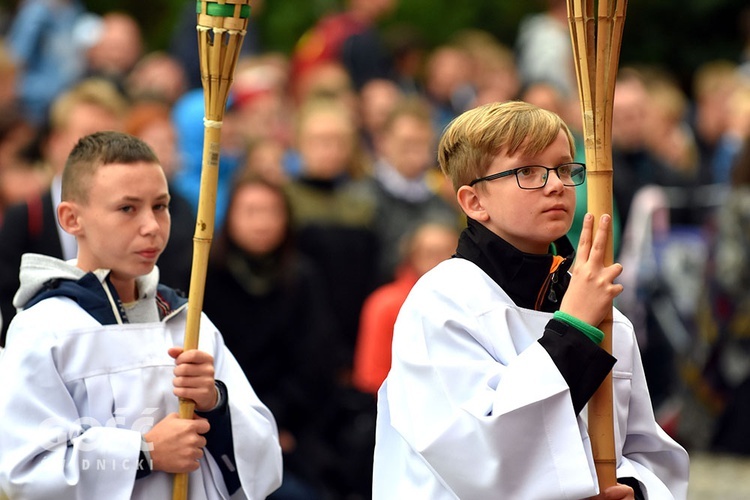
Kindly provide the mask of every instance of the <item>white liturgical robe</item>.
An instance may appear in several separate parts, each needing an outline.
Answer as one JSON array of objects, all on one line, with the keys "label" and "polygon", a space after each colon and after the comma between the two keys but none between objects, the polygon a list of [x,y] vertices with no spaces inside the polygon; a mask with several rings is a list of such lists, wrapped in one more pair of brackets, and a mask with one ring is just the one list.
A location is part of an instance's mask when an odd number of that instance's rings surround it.
[{"label": "white liturgical robe", "polygon": [[[136,480],[143,433],[168,414],[178,410],[178,400],[172,393],[174,361],[167,353],[169,347],[183,344],[186,315],[184,309],[162,322],[102,326],[71,300],[62,296],[47,299],[18,314],[12,324],[6,349],[0,361],[0,413],[4,422],[0,426],[0,490],[13,499],[124,499],[137,498],[148,500],[172,498],[173,475],[157,471]],[[226,384],[234,445],[234,460],[230,465],[239,475],[241,486],[231,498],[261,499],[277,488],[281,480],[281,458],[275,422],[270,412],[259,400],[213,324],[203,315],[199,348],[213,355],[215,362],[215,378]],[[189,498],[194,499],[221,499],[230,497],[216,461],[229,457],[213,457],[207,449],[198,469],[189,475]]]},{"label": "white liturgical robe", "polygon": [[[394,331],[392,368],[379,393],[373,496],[377,500],[408,499],[495,499],[579,499],[597,495],[598,487],[586,422],[586,408],[576,416],[568,386],[548,353],[538,341],[553,314],[517,307],[491,278],[468,260],[455,258],[441,264],[421,278],[402,307]],[[687,492],[688,454],[661,429],[655,421],[639,353],[630,321],[614,310],[613,356],[618,358],[613,370],[616,461],[618,477],[636,478],[648,499],[685,499]]]}]

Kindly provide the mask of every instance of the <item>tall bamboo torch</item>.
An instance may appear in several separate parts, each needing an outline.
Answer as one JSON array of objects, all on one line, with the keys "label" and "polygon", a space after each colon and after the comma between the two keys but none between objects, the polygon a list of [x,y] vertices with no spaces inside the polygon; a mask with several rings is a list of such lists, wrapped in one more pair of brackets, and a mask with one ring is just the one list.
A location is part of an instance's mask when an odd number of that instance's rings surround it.
[{"label": "tall bamboo torch", "polygon": [[[613,178],[611,134],[614,91],[626,9],[627,0],[567,0],[569,21],[583,121],[588,182],[587,197],[588,209],[595,217],[595,224],[598,225],[601,215],[613,213]],[[600,491],[617,483],[614,438],[612,377],[610,373],[588,403],[588,418],[589,432]],[[612,308],[599,326],[605,335],[602,346],[607,352],[612,353]],[[611,226],[605,258],[605,265],[613,264],[613,239]]]},{"label": "tall bamboo torch", "polygon": [[[204,139],[198,210],[193,241],[193,253],[184,344],[184,350],[196,349],[198,345],[200,319],[202,310],[209,253],[214,230],[220,151],[221,127],[232,81],[249,20],[250,10],[249,0],[197,0],[196,5],[198,45],[201,77],[204,95]],[[174,478],[173,500],[182,500],[188,498],[188,473],[179,473]],[[180,398],[179,418],[192,419],[195,407],[194,401]]]}]

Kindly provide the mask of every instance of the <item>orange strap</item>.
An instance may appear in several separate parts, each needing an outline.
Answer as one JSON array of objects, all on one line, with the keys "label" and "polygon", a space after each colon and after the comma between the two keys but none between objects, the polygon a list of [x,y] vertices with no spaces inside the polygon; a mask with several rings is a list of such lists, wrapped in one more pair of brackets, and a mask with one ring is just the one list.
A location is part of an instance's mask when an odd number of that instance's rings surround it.
[{"label": "orange strap", "polygon": [[552,274],[556,272],[559,267],[564,260],[564,258],[558,255],[553,255],[553,258],[549,274],[543,285],[540,290],[537,298],[535,306],[535,310],[540,310],[542,304],[544,299],[544,295],[548,290],[551,279]]}]

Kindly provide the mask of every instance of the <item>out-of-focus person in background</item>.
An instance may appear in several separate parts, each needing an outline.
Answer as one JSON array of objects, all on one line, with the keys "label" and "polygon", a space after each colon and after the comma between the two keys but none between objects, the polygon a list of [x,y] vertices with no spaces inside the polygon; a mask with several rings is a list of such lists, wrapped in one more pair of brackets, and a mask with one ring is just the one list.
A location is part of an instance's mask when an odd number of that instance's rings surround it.
[{"label": "out-of-focus person in background", "polygon": [[368,153],[374,157],[387,118],[404,96],[404,94],[396,83],[387,79],[373,79],[364,85],[359,93],[359,102],[361,133],[364,146]]},{"label": "out-of-focus person in background", "polygon": [[394,325],[399,311],[411,288],[422,275],[439,263],[451,257],[456,248],[459,232],[454,226],[432,221],[421,223],[402,239],[400,247],[401,261],[394,280],[379,287],[369,295],[363,305],[353,367],[353,382],[359,390],[375,395],[386,377],[391,365],[391,346]]},{"label": "out-of-focus person in background", "polygon": [[648,100],[645,135],[647,148],[651,153],[668,167],[676,171],[678,176],[688,179],[696,179],[699,175],[698,171],[699,163],[698,150],[694,134],[687,121],[689,102],[687,96],[681,89],[672,75],[665,69],[657,67],[643,69]]},{"label": "out-of-focus person in background", "polygon": [[613,186],[614,200],[621,218],[624,232],[627,225],[633,198],[639,189],[650,184],[662,186],[685,186],[691,181],[689,176],[668,165],[654,154],[649,148],[647,135],[648,129],[650,100],[644,77],[637,69],[627,67],[620,70],[616,83],[613,104],[612,131],[613,167],[618,179]]},{"label": "out-of-focus person in background", "polygon": [[144,44],[143,35],[139,24],[133,16],[127,13],[119,11],[111,11],[103,15],[93,30],[94,38],[92,45],[85,51],[86,64],[85,77],[94,77],[105,78],[116,84],[121,91],[125,92],[126,80],[127,76],[142,56],[144,51]]},{"label": "out-of-focus person in background", "polygon": [[313,262],[298,251],[292,232],[292,213],[283,188],[250,173],[241,175],[232,185],[226,222],[212,247],[203,308],[222,332],[226,344],[238,361],[259,397],[271,410],[278,425],[284,460],[283,485],[270,499],[322,500],[326,485],[323,471],[331,467],[332,446],[320,438],[325,431],[320,425],[322,410],[330,404],[333,383],[327,338],[332,332],[332,312],[324,294],[320,293],[321,278]]},{"label": "out-of-focus person in background", "polygon": [[251,173],[273,184],[282,186],[289,181],[289,177],[285,169],[284,159],[287,153],[285,146],[279,141],[271,139],[258,139],[249,142],[246,149],[243,163],[241,169],[240,176]]},{"label": "out-of-focus person in background", "polygon": [[339,62],[345,67],[356,89],[360,88],[369,80],[375,78],[386,78],[392,75],[392,63],[376,22],[391,12],[397,6],[398,0],[346,0],[344,10],[324,16],[300,38],[292,53],[292,69],[293,81],[298,81],[309,71],[319,65],[331,62]]},{"label": "out-of-focus person in background", "polygon": [[20,76],[17,87],[20,100],[31,121],[41,125],[47,117],[48,108],[59,94],[77,82],[85,72],[85,58],[81,55],[93,42],[92,32],[97,23],[98,16],[89,13],[81,0],[22,0],[13,18],[5,40],[15,60],[19,66]]},{"label": "out-of-focus person in background", "polygon": [[377,283],[381,284],[392,281],[402,259],[399,248],[400,242],[415,225],[427,220],[440,220],[459,229],[460,213],[433,190],[428,181],[427,171],[436,169],[435,148],[436,136],[433,131],[431,109],[423,99],[412,97],[400,101],[386,118],[378,143],[377,156],[370,183],[377,206],[377,211],[373,224],[379,247]]},{"label": "out-of-focus person in background", "polygon": [[171,106],[188,90],[188,79],[184,68],[178,60],[166,52],[160,51],[151,52],[140,58],[125,79],[125,91],[131,100],[153,99],[162,100]]},{"label": "out-of-focus person in background", "polygon": [[375,202],[363,180],[366,176],[361,160],[356,124],[348,108],[337,100],[317,99],[306,103],[298,114],[296,147],[300,156],[302,168],[300,175],[285,185],[294,215],[294,230],[300,250],[310,256],[322,271],[324,282],[323,289],[330,297],[340,328],[340,334],[331,349],[336,352],[339,366],[345,371],[349,371],[362,302],[375,286],[377,254],[377,240],[373,228],[376,207]]},{"label": "out-of-focus person in background", "polygon": [[424,91],[435,111],[434,127],[437,134],[441,133],[453,118],[469,108],[476,97],[476,93],[471,80],[473,67],[470,55],[464,48],[451,44],[443,44],[433,49],[428,55],[425,63],[424,78]]},{"label": "out-of-focus person in background", "polygon": [[11,302],[19,285],[18,276],[22,254],[30,252],[39,253],[68,260],[76,257],[77,247],[74,237],[63,231],[57,222],[57,207],[60,202],[61,176],[67,157],[78,139],[93,132],[107,130],[121,131],[128,104],[125,98],[110,81],[99,79],[86,79],[59,96],[50,110],[49,129],[39,141],[40,161],[44,162],[53,174],[51,185],[42,194],[10,208],[6,211],[0,233],[0,303],[6,323],[16,314]]},{"label": "out-of-focus person in background", "polygon": [[738,149],[737,144],[731,141],[727,142],[723,140],[729,124],[729,99],[740,83],[740,76],[736,62],[718,59],[705,62],[698,67],[693,74],[692,85],[692,101],[693,107],[690,121],[697,143],[700,162],[698,176],[698,184],[709,184],[728,180],[728,173],[731,166],[731,157]]},{"label": "out-of-focus person in background", "polygon": [[[177,135],[178,154],[181,160],[181,168],[173,175],[171,188],[191,203],[193,212],[197,213],[198,207],[202,167],[204,131],[203,119],[205,115],[203,89],[192,89],[182,95],[172,107],[172,119]],[[216,198],[215,226],[218,230],[222,226],[226,212],[231,181],[241,161],[244,147],[241,141],[237,141],[238,133],[233,127],[233,121],[225,115],[224,123],[222,129]]]},{"label": "out-of-focus person in background", "polygon": [[358,391],[351,385],[351,368],[362,303],[376,285],[378,242],[373,228],[376,204],[366,184],[369,168],[363,158],[357,125],[350,108],[338,98],[319,98],[306,101],[298,113],[296,145],[301,163],[301,173],[284,185],[294,213],[294,233],[299,249],[316,264],[321,273],[320,291],[332,305],[336,327],[329,343],[327,355],[336,379],[335,393],[331,397],[332,403],[325,408],[325,431],[321,438],[335,444],[337,456],[334,469],[328,471],[341,499],[351,495],[368,497],[371,491],[372,455],[374,444],[375,405],[371,396]]},{"label": "out-of-focus person in background", "polygon": [[526,16],[520,22],[514,46],[520,79],[526,84],[543,81],[552,83],[568,96],[577,95],[578,89],[568,22],[567,0],[545,0],[546,7],[543,11]]},{"label": "out-of-focus person in background", "polygon": [[288,60],[277,54],[267,54],[260,56],[244,58],[238,62],[232,90],[232,97],[227,119],[231,120],[233,133],[237,135],[236,141],[246,145],[256,141],[268,139],[280,142],[286,147],[290,146],[293,138],[294,114],[293,106],[288,94],[289,74]]},{"label": "out-of-focus person in background", "polygon": [[17,65],[3,40],[0,38],[0,223],[1,225],[5,209],[9,206],[23,201],[28,197],[41,193],[48,185],[51,175],[49,169],[25,158],[25,149],[32,140],[37,128],[29,121],[18,102],[17,84],[19,75]]},{"label": "out-of-focus person in background", "polygon": [[472,62],[471,82],[476,96],[471,104],[472,107],[491,102],[500,102],[518,98],[521,84],[514,55],[510,48],[502,43],[492,34],[486,31],[475,29],[466,29],[453,36],[453,42],[466,51]]},{"label": "out-of-focus person in background", "polygon": [[717,212],[717,230],[712,249],[713,263],[710,267],[707,282],[710,300],[711,330],[703,332],[711,343],[706,362],[704,377],[718,398],[719,410],[710,444],[715,452],[750,455],[750,428],[747,424],[750,414],[750,291],[747,285],[750,278],[750,139],[746,139],[732,171],[729,193]]}]

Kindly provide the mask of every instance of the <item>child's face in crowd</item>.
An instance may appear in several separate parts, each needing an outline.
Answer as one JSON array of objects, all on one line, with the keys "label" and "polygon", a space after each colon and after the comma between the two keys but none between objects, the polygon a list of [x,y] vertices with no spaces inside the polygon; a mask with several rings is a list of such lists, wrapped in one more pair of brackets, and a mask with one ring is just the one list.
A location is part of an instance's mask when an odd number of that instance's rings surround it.
[{"label": "child's face in crowd", "polygon": [[170,231],[169,196],[166,178],[160,164],[140,162],[133,164],[113,164],[100,167],[91,178],[88,203],[73,203],[74,224],[71,228],[79,243],[78,267],[87,271],[103,268],[111,270],[111,278],[117,288],[117,282],[133,280],[151,271],[168,241]]},{"label": "child's face in crowd", "polygon": [[383,151],[386,158],[403,176],[409,179],[418,178],[424,174],[433,161],[434,136],[431,125],[411,116],[403,116],[393,123],[391,130],[383,136]]},{"label": "child's face in crowd", "polygon": [[276,250],[282,243],[285,235],[288,222],[284,201],[278,193],[261,184],[250,184],[239,188],[232,203],[227,223],[227,229],[232,240],[243,250],[253,255],[264,255]]},{"label": "child's face in crowd", "polygon": [[[523,252],[540,254],[547,252],[550,243],[566,234],[572,223],[576,205],[575,187],[565,187],[555,172],[550,172],[545,188],[526,190],[519,188],[515,175],[494,180],[480,182],[473,187],[463,186],[460,190],[473,189],[476,197],[474,206],[475,210],[467,215],[480,222],[508,242]],[[531,156],[520,153],[510,157],[502,153],[496,157],[484,175],[489,175],[529,165],[540,165],[552,168],[564,163],[572,161],[569,142],[565,133],[560,131],[555,141],[538,155]]]},{"label": "child's face in crowd", "polygon": [[333,179],[345,173],[352,159],[354,136],[352,124],[347,117],[335,112],[321,112],[308,117],[301,126],[299,141],[299,150],[302,157],[306,173],[315,179]]},{"label": "child's face in crowd", "polygon": [[411,252],[410,259],[411,265],[420,277],[441,262],[450,258],[456,250],[458,240],[458,236],[456,232],[444,227],[436,225],[429,225],[420,229],[415,236]]}]

